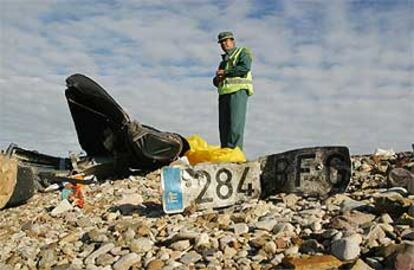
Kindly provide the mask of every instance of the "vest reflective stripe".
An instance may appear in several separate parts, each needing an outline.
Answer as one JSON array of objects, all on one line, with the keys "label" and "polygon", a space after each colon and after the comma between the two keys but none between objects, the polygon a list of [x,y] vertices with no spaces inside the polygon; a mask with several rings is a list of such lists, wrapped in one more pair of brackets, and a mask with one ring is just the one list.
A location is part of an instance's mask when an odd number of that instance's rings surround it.
[{"label": "vest reflective stripe", "polygon": [[[219,95],[222,95],[231,93],[236,92],[240,90],[245,89],[247,90],[249,96],[253,95],[254,91],[253,88],[252,79],[252,75],[250,71],[247,74],[246,78],[240,77],[232,77],[226,78],[219,84],[218,91]],[[225,70],[230,70],[235,64],[236,63],[241,52],[244,48],[238,48],[230,55],[229,59],[226,64]]]},{"label": "vest reflective stripe", "polygon": [[227,78],[227,82],[230,84],[243,84],[247,83],[248,84],[252,84],[252,80],[246,78],[234,77],[232,78]]}]

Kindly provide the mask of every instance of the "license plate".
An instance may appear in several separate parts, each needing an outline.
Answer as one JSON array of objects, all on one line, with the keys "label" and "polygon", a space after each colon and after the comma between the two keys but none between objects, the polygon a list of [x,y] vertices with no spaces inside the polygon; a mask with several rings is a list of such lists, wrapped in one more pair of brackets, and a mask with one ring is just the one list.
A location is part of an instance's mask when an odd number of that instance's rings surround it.
[{"label": "license plate", "polygon": [[161,177],[163,193],[162,194],[163,208],[166,213],[176,213],[183,212],[185,208],[196,203],[197,209],[218,208],[228,206],[253,199],[259,198],[261,193],[260,178],[260,163],[257,161],[238,164],[234,163],[216,164],[202,164],[191,167],[164,167],[162,171]]},{"label": "license plate", "polygon": [[351,175],[351,163],[349,151],[347,147],[315,147],[313,148],[304,148],[267,156],[260,158],[262,174],[261,173],[262,198],[282,192],[287,193],[294,193],[314,195],[327,195],[335,193],[344,192],[349,184]]}]

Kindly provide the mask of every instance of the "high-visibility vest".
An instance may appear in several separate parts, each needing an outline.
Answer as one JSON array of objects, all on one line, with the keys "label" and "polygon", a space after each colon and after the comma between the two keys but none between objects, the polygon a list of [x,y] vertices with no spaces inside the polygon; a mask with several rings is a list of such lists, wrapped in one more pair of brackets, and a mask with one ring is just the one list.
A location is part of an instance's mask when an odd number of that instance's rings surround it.
[{"label": "high-visibility vest", "polygon": [[[252,81],[252,74],[250,70],[245,77],[227,77],[220,83],[218,87],[218,91],[219,95],[222,95],[231,93],[236,92],[243,89],[247,90],[249,96],[253,95],[254,91]],[[230,56],[227,62],[224,70],[226,71],[232,69],[236,64],[240,54],[243,49],[249,50],[245,48],[237,48]]]}]

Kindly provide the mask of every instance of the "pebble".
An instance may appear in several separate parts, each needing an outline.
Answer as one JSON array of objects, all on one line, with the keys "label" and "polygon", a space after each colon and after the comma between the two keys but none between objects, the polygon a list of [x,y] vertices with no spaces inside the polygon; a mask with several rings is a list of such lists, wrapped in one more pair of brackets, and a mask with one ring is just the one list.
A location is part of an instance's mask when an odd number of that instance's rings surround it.
[{"label": "pebble", "polygon": [[285,196],[284,195],[283,200],[287,207],[291,208],[292,207],[296,205],[296,204],[300,199],[300,197],[295,194],[290,194]]},{"label": "pebble", "polygon": [[202,259],[202,256],[196,252],[194,251],[192,251],[187,253],[180,259],[180,263],[181,262],[186,265],[192,264]]},{"label": "pebble", "polygon": [[[38,263],[39,268],[45,269],[46,268],[50,268],[56,263],[57,259],[57,257],[54,250],[49,249],[45,249],[39,253],[39,257],[41,258],[39,261],[39,265]],[[1,266],[0,268],[1,270]]]},{"label": "pebble", "polygon": [[395,270],[409,270],[414,269],[414,243],[405,243],[403,249],[397,253],[397,255],[395,259],[395,265],[394,263]]},{"label": "pebble", "polygon": [[208,248],[210,245],[210,238],[208,234],[206,233],[202,233],[196,238],[195,243],[195,248]]},{"label": "pebble", "polygon": [[414,174],[413,174],[409,171],[403,168],[395,168],[391,170],[388,176],[388,178],[390,182],[391,185],[395,187],[408,187],[410,179],[414,179]]},{"label": "pebble", "polygon": [[356,208],[366,205],[366,203],[364,202],[359,201],[348,198],[348,199],[345,200],[340,204],[340,208],[342,212],[350,211]]},{"label": "pebble", "polygon": [[392,224],[394,222],[390,215],[386,213],[384,214],[382,214],[381,217],[381,222],[387,224]]},{"label": "pebble", "polygon": [[73,209],[73,207],[69,201],[65,199],[61,201],[60,202],[51,212],[50,211],[51,216],[55,217],[59,215],[64,213]]},{"label": "pebble", "polygon": [[360,253],[360,248],[359,243],[352,238],[343,238],[333,242],[331,248],[332,254],[341,260],[345,260],[345,261],[354,259],[358,257]]},{"label": "pebble", "polygon": [[322,230],[322,226],[320,222],[314,222],[316,223],[312,223],[311,228],[313,232],[318,232]]},{"label": "pebble", "polygon": [[168,247],[174,250],[183,251],[190,247],[190,241],[188,240],[183,240],[175,242]]},{"label": "pebble", "polygon": [[289,248],[284,251],[284,255],[287,256],[293,256],[297,254],[298,254],[299,250],[299,247],[297,246],[293,246]]},{"label": "pebble", "polygon": [[277,221],[272,219],[268,219],[270,220],[265,220],[257,222],[255,225],[256,228],[260,230],[272,231],[275,226],[277,223]]},{"label": "pebble", "polygon": [[143,253],[147,252],[151,250],[154,244],[150,239],[144,237],[140,237],[140,238],[132,240],[129,245],[130,250],[133,252],[139,253]]},{"label": "pebble", "polygon": [[95,263],[95,259],[100,256],[105,254],[111,250],[115,247],[113,243],[109,243],[103,245],[91,254],[85,259],[85,264],[93,264]]},{"label": "pebble", "polygon": [[407,210],[408,215],[411,215],[409,216],[414,217],[414,202],[413,205],[412,203],[410,207],[409,205],[408,212]]},{"label": "pebble", "polygon": [[235,234],[238,235],[242,234],[247,233],[249,232],[249,228],[247,224],[243,223],[236,223],[238,224],[234,224],[232,227]]},{"label": "pebble", "polygon": [[165,263],[161,260],[157,259],[150,261],[148,264],[146,269],[149,270],[160,270],[164,267]]},{"label": "pebble", "polygon": [[362,260],[360,259],[358,259],[355,263],[350,270],[375,270],[372,268]]},{"label": "pebble", "polygon": [[139,263],[141,261],[141,257],[138,254],[134,253],[127,253],[129,254],[125,255],[118,260],[113,266],[113,269],[116,270],[127,270],[132,266]]}]

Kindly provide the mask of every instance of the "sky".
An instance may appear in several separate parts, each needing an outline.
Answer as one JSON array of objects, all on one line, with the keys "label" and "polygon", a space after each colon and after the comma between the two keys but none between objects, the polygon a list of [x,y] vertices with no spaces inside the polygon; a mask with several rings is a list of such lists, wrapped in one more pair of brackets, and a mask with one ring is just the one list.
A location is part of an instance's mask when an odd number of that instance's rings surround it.
[{"label": "sky", "polygon": [[126,0],[75,0],[63,1],[41,0],[0,0],[0,148],[4,150],[11,141],[22,147],[49,154],[64,156],[81,150],[64,94],[66,78],[74,73],[81,73],[93,79],[105,88],[133,119],[162,130],[179,133],[186,137],[198,133],[211,144],[219,144],[218,121],[218,94],[211,82],[223,53],[217,43],[217,34],[222,31],[234,31],[236,45],[250,47],[254,55],[252,67],[255,93],[249,100],[244,149],[249,159],[304,147],[342,145],[349,147],[351,154],[373,153],[376,148],[410,151],[414,135],[414,0],[306,0],[217,1],[203,0],[194,1]]}]

